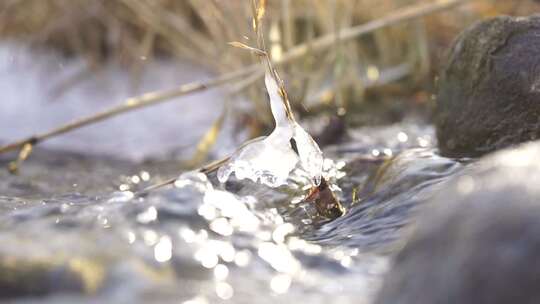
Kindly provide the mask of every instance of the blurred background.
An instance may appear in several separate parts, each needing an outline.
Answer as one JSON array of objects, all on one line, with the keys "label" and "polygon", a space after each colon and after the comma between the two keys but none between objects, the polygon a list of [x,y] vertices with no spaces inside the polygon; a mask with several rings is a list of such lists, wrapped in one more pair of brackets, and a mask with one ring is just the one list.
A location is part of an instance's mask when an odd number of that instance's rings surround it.
[{"label": "blurred background", "polygon": [[[152,91],[158,91],[240,70],[257,61],[250,53],[231,47],[227,42],[236,41],[255,46],[250,24],[251,12],[249,1],[97,0],[5,0],[0,3],[0,87],[4,93],[0,109],[0,141],[14,140],[118,104],[129,97]],[[438,67],[444,62],[444,54],[457,34],[472,22],[500,14],[526,15],[539,10],[539,4],[529,0],[477,0],[430,15],[384,28],[357,38],[342,40],[335,34],[339,31],[382,18],[411,5],[435,3],[436,1],[390,0],[269,0],[264,29],[268,47],[274,60],[278,61],[296,46],[307,46],[306,55],[290,60],[279,68],[295,111],[318,134],[327,133],[316,139],[323,145],[336,142],[346,127],[388,124],[411,118],[429,123],[434,102],[433,94]],[[138,114],[131,114],[100,126],[93,126],[50,142],[52,146],[90,152],[115,154],[119,152],[137,159],[177,150],[193,152],[209,129],[228,129],[234,135],[227,139],[211,138],[202,154],[210,153],[215,142],[228,151],[245,139],[266,133],[272,126],[262,80],[252,73],[228,83],[221,89],[208,91]],[[335,43],[312,51],[310,42],[327,35],[335,37]],[[142,138],[149,144],[141,148]]]},{"label": "blurred background", "polygon": [[[529,190],[539,184],[529,176],[539,152],[536,148],[467,168],[467,163],[439,155],[432,121],[438,72],[454,39],[470,24],[498,15],[529,15],[540,12],[540,2],[529,0],[268,0],[264,26],[266,45],[284,82],[298,120],[320,145],[325,154],[323,166],[328,186],[348,212],[331,217],[321,216],[318,206],[306,198],[306,185],[294,180],[285,187],[273,189],[243,180],[218,183],[214,173],[205,175],[188,170],[232,153],[247,139],[270,133],[273,123],[256,56],[228,44],[235,41],[255,47],[249,0],[0,0],[0,146],[37,134],[43,134],[74,121],[135,103],[137,95],[149,99],[165,96],[164,102],[109,118],[42,141],[24,164],[23,160],[33,150],[26,145],[15,164],[20,167],[16,175],[3,170],[16,160],[21,147],[0,155],[0,302],[6,299],[44,303],[170,303],[200,304],[217,303],[371,303],[394,256],[402,249],[417,213],[440,189],[444,207],[460,208],[455,202],[475,192],[474,203],[501,199],[503,208],[482,215],[491,205],[476,210],[467,227],[467,208],[456,221],[427,216],[434,223],[452,223],[434,231],[434,244],[427,246],[402,282],[443,294],[457,283],[470,282],[461,278],[433,291],[417,278],[424,274],[463,274],[454,261],[464,255],[478,257],[481,262],[466,266],[465,275],[472,273],[474,300],[478,278],[493,278],[492,271],[511,268],[528,273],[533,262],[516,253],[520,249],[535,256],[523,240],[539,231],[534,224],[504,249],[498,262],[492,235],[509,235],[501,212],[521,210],[505,203],[538,201]],[[501,290],[489,288],[488,294],[519,290],[507,282],[522,283],[500,274]],[[148,187],[177,177],[175,185],[137,196]],[[178,96],[178,88],[199,88],[194,94]],[[443,245],[438,258],[432,259],[431,246]],[[466,236],[466,243],[455,243],[455,230]],[[441,183],[454,176],[458,180],[451,187]],[[447,254],[445,245],[463,250]],[[407,14],[412,17],[403,22],[394,22]],[[203,86],[218,79],[221,85]],[[526,216],[523,226],[535,220]],[[426,14],[435,5],[441,9]],[[329,199],[315,190],[316,196]]]}]

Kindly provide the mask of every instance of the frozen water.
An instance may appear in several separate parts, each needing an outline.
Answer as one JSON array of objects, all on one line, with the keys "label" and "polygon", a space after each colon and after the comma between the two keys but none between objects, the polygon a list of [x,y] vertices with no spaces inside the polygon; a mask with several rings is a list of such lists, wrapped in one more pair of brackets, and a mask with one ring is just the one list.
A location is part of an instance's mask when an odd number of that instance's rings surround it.
[{"label": "frozen water", "polygon": [[299,125],[295,122],[294,135],[294,139],[296,143],[301,167],[312,179],[315,185],[319,185],[321,180],[322,171],[323,163],[323,156],[321,151],[317,144],[307,132]]},{"label": "frozen water", "polygon": [[289,114],[276,80],[267,72],[265,76],[265,83],[270,99],[270,106],[275,122],[275,128],[271,134],[265,138],[251,142],[240,149],[232,156],[231,161],[218,170],[218,180],[225,183],[233,171],[238,179],[247,179],[264,184],[271,187],[277,187],[286,183],[289,176],[293,170],[298,169],[299,174],[308,176],[314,185],[318,185],[321,179],[323,160],[322,152],[309,134]]}]

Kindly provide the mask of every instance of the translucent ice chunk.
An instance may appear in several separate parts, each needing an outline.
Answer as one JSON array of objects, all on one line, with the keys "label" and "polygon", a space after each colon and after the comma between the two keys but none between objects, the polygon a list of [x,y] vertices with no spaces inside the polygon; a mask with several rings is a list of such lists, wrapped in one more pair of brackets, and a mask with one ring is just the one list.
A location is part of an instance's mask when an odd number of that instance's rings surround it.
[{"label": "translucent ice chunk", "polygon": [[281,91],[275,79],[274,79],[268,71],[265,75],[265,84],[270,100],[270,108],[276,124],[276,129],[283,128],[291,128],[291,135],[292,137],[291,119],[287,116],[288,111],[286,102],[284,102],[283,97],[280,92]]},{"label": "translucent ice chunk", "polygon": [[296,166],[298,161],[298,157],[290,147],[288,142],[283,144],[281,134],[282,133],[274,131],[271,135],[259,141],[248,144],[233,155],[230,162],[221,167],[218,171],[217,176],[221,183],[226,181],[233,171],[238,179],[247,179],[267,185],[271,187],[276,187],[285,184],[290,173]]},{"label": "translucent ice chunk", "polygon": [[276,124],[275,128],[271,134],[265,138],[251,142],[233,154],[230,161],[218,170],[217,175],[220,182],[225,182],[234,171],[237,179],[249,179],[273,187],[277,187],[286,183],[291,172],[295,169],[299,169],[310,178],[315,185],[319,184],[321,179],[323,160],[322,152],[311,137],[293,118],[284,91],[268,71],[265,76],[265,83],[270,99],[271,110]]},{"label": "translucent ice chunk", "polygon": [[301,126],[296,123],[294,130],[294,139],[296,143],[298,151],[298,155],[300,160],[300,165],[303,170],[311,177],[315,185],[319,185],[321,181],[321,177],[323,168],[323,155],[318,145],[312,138]]}]

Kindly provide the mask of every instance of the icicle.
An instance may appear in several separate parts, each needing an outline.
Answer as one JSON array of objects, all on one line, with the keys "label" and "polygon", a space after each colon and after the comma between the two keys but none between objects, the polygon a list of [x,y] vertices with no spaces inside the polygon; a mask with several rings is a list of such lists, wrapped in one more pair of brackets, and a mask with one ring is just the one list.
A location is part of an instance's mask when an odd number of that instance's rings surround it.
[{"label": "icicle", "polygon": [[[249,179],[273,187],[277,187],[286,183],[291,172],[295,169],[299,169],[312,180],[314,185],[319,185],[321,180],[323,157],[318,146],[307,132],[295,121],[289,108],[283,89],[268,69],[265,75],[265,83],[270,99],[271,110],[276,124],[275,128],[271,134],[265,138],[248,144],[239,150],[232,156],[230,161],[219,169],[217,175],[220,182],[226,182],[233,171],[238,179]],[[290,143],[294,141],[295,149]]]}]

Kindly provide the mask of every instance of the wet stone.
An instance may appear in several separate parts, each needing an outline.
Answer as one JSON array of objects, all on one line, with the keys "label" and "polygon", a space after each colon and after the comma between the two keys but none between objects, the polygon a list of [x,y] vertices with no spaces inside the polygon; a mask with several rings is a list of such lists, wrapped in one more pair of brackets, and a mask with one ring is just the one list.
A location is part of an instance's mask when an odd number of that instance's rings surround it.
[{"label": "wet stone", "polygon": [[420,216],[410,240],[395,260],[393,269],[388,273],[376,304],[470,303],[539,303],[540,291],[537,287],[540,274],[540,265],[536,262],[540,253],[540,187],[540,166],[537,161],[540,150],[540,143],[532,143],[514,150],[501,151],[472,165],[444,185],[441,192],[430,201],[430,205]]},{"label": "wet stone", "polygon": [[512,17],[502,16],[475,24],[460,35],[450,51],[448,61],[441,74],[438,87],[436,116],[437,136],[441,153],[450,157],[475,157],[505,147],[539,138],[540,130],[540,16],[522,17]]}]

